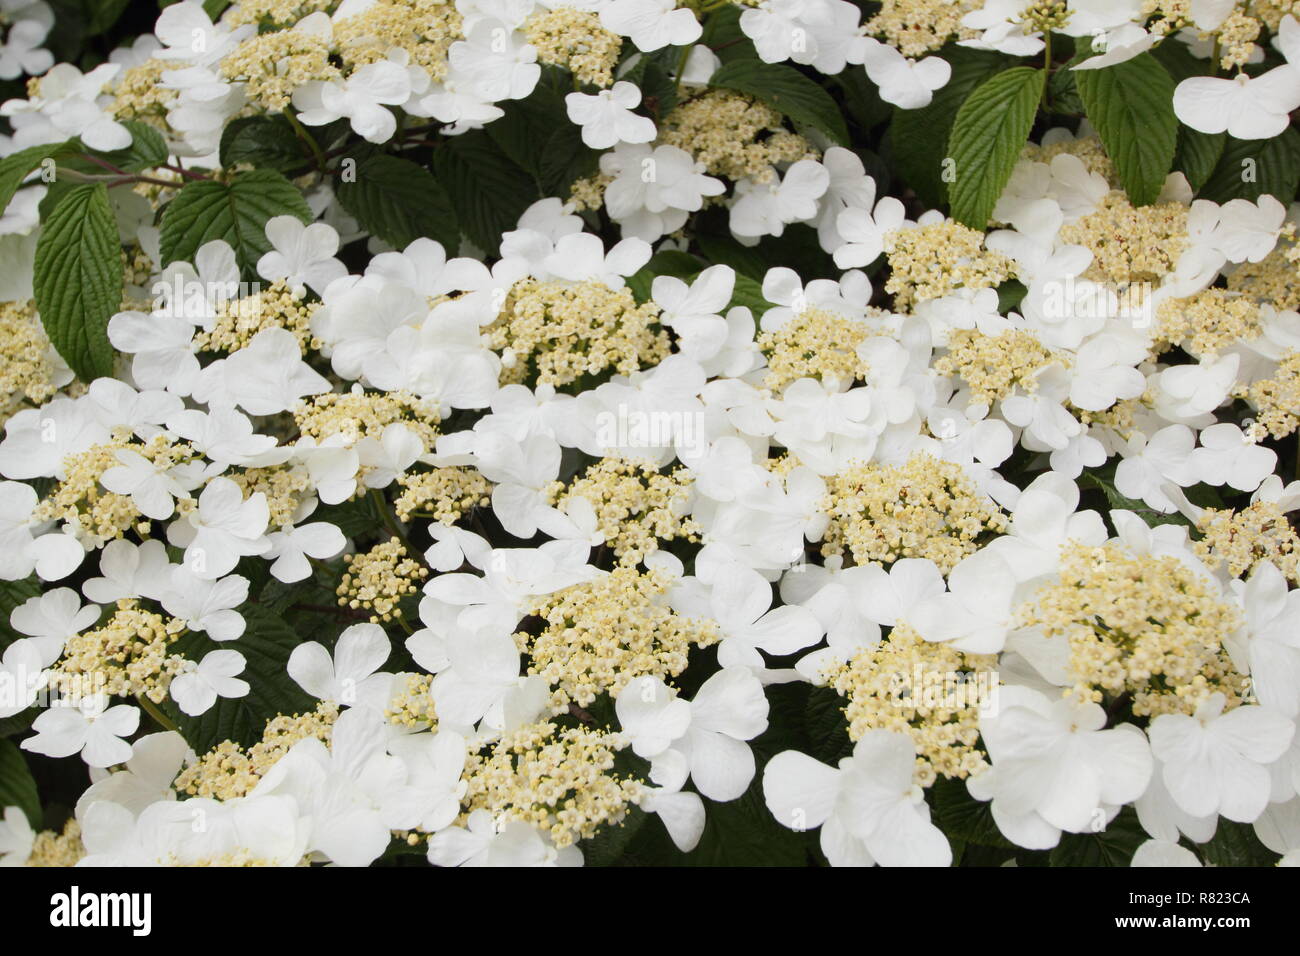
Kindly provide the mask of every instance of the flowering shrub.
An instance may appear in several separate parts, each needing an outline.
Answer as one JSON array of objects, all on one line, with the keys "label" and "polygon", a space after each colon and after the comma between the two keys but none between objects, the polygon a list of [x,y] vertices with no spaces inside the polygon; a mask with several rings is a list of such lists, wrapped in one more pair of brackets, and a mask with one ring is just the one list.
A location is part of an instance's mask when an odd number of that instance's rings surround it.
[{"label": "flowering shrub", "polygon": [[1253,864],[1300,860],[1300,559],[1297,433],[1300,428],[1300,258],[1294,206],[1300,172],[1300,3],[974,0],[183,0],[134,22],[145,3],[0,0],[0,116],[0,311],[4,433],[0,446],[0,862],[41,865],[295,864]]}]

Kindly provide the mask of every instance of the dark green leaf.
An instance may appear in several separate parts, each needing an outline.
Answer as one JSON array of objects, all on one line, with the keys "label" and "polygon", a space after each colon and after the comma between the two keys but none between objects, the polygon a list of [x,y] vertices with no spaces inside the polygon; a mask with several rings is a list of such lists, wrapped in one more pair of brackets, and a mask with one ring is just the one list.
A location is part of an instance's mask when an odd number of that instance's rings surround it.
[{"label": "dark green leaf", "polygon": [[639,303],[649,299],[654,278],[661,276],[673,276],[688,281],[702,270],[705,266],[697,257],[677,250],[665,250],[654,255],[641,270],[626,279],[626,283]]},{"label": "dark green leaf", "polygon": [[1300,135],[1294,127],[1289,127],[1279,136],[1271,139],[1245,141],[1227,137],[1218,163],[1200,192],[1200,196],[1221,203],[1240,198],[1256,201],[1263,194],[1273,195],[1286,206],[1295,198],[1300,177]]},{"label": "dark green leaf", "polygon": [[1227,138],[1226,133],[1209,134],[1203,133],[1186,126],[1181,126],[1178,133],[1178,142],[1174,163],[1175,167],[1183,172],[1193,191],[1199,191],[1209,179],[1217,165],[1223,153]]},{"label": "dark green leaf", "polygon": [[16,152],[0,160],[0,211],[7,207],[23,181],[47,159],[58,159],[80,150],[80,145],[75,139],[63,143],[33,146]]},{"label": "dark green leaf", "polygon": [[1136,205],[1149,205],[1157,200],[1173,161],[1179,124],[1171,106],[1175,83],[1166,70],[1148,52],[1121,63],[1097,70],[1075,70],[1075,81],[1089,120],[1098,131],[1103,144],[1131,201]]},{"label": "dark green leaf", "polygon": [[258,168],[287,172],[299,169],[310,163],[312,158],[309,149],[297,135],[289,121],[282,115],[253,116],[236,119],[226,126],[221,138],[219,154],[222,167],[230,168],[243,164]]},{"label": "dark green leaf", "polygon": [[57,351],[84,382],[112,374],[114,353],[106,332],[109,319],[121,307],[123,280],[117,227],[104,184],[85,184],[72,187],[45,224],[36,248],[33,281],[36,303],[45,330]]},{"label": "dark green leaf", "polygon": [[353,158],[357,161],[353,181],[342,181],[335,190],[341,204],[365,229],[395,248],[402,249],[417,238],[426,237],[439,241],[450,255],[455,255],[459,244],[459,228],[454,210],[444,189],[425,168],[409,160],[368,149]]},{"label": "dark green leaf", "polygon": [[1028,67],[1017,67],[997,74],[977,87],[961,107],[954,122],[947,155],[953,159],[954,179],[949,188],[951,212],[954,219],[980,231],[986,228],[995,205],[1011,174],[1033,124],[1044,83],[1044,73]]},{"label": "dark green leaf", "polygon": [[810,743],[809,755],[832,766],[837,765],[838,761],[852,752],[853,745],[848,735],[848,725],[844,710],[846,700],[829,687],[816,687],[810,692],[804,715],[805,732]]},{"label": "dark green leaf", "polygon": [[1234,822],[1220,817],[1214,836],[1207,843],[1195,845],[1205,863],[1214,866],[1274,866],[1280,855],[1270,850],[1261,843],[1252,825]]},{"label": "dark green leaf", "polygon": [[532,176],[509,159],[484,131],[472,131],[448,140],[433,153],[433,173],[449,195],[458,217],[462,233],[481,249],[496,256],[502,233],[514,228],[522,214],[540,195]]},{"label": "dark green leaf", "polygon": [[940,777],[929,790],[928,795],[932,810],[932,820],[950,839],[955,838],[966,843],[989,847],[1008,848],[1014,846],[1001,833],[993,819],[990,803],[977,800],[970,795],[964,780],[952,779]]},{"label": "dark green leaf", "polygon": [[890,143],[898,171],[915,192],[931,207],[947,205],[948,185],[943,178],[950,134],[960,106],[977,86],[1006,66],[1010,60],[1002,55],[953,46],[944,52],[944,58],[950,62],[952,70],[949,82],[935,93],[930,105],[916,110],[895,110],[890,129]]},{"label": "dark green leaf", "polygon": [[161,222],[161,247],[163,264],[192,260],[198,249],[207,242],[223,240],[231,245],[246,279],[255,278],[257,260],[272,248],[265,234],[265,224],[271,218],[282,215],[292,215],[309,224],[313,217],[299,190],[279,173],[267,168],[236,174],[229,185],[214,181],[197,181],[187,184],[164,209]]},{"label": "dark green leaf", "polygon": [[14,609],[41,593],[41,585],[34,575],[24,579],[0,581],[0,654],[12,643],[26,636],[13,629],[10,623],[10,617]]},{"label": "dark green leaf", "polygon": [[17,806],[25,813],[33,829],[40,830],[42,826],[42,812],[35,782],[20,749],[8,740],[0,738],[0,813],[9,806]]},{"label": "dark green leaf", "polygon": [[1138,822],[1136,812],[1130,807],[1126,807],[1100,832],[1079,834],[1065,833],[1050,854],[1050,866],[1107,867],[1128,867],[1136,849],[1147,839],[1147,835]]}]

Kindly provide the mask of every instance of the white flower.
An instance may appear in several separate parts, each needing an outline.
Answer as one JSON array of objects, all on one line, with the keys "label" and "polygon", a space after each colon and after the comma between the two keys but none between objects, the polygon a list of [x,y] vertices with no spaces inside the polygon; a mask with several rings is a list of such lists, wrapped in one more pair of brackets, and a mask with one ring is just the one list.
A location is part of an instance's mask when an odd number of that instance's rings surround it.
[{"label": "white flower", "polygon": [[0,867],[13,867],[24,866],[30,857],[34,844],[36,835],[24,811],[16,806],[5,806],[0,826]]},{"label": "white flower", "polygon": [[765,235],[781,236],[787,224],[814,219],[817,214],[817,201],[827,190],[830,180],[828,170],[816,160],[798,160],[778,180],[774,175],[772,183],[761,184],[745,177],[736,184],[735,199],[731,207],[730,226],[732,233],[743,242],[752,245]]},{"label": "white flower", "polygon": [[44,670],[45,663],[36,641],[28,637],[15,641],[6,648],[0,658],[0,719],[10,717],[22,712],[34,704],[38,694],[48,683],[48,675]]},{"label": "white flower", "polygon": [[482,19],[467,30],[465,39],[454,42],[447,52],[450,69],[446,86],[458,89],[465,87],[475,96],[488,103],[510,99],[521,99],[532,93],[540,77],[540,66],[536,63],[537,53],[533,46],[523,41],[523,35],[500,21]]},{"label": "white flower", "polygon": [[790,654],[812,645],[822,636],[822,629],[814,614],[805,607],[783,605],[772,609],[772,588],[758,572],[739,564],[733,564],[717,573],[707,588],[698,578],[683,579],[671,592],[671,604],[678,613],[693,617],[711,618],[718,623],[721,639],[718,645],[718,660],[725,667],[733,666],[764,667],[761,650],[774,655]]},{"label": "white flower", "polygon": [[411,95],[411,83],[408,71],[397,63],[386,60],[367,64],[352,72],[346,80],[326,82],[316,81],[305,83],[294,91],[292,99],[300,121],[309,126],[322,126],[341,118],[347,118],[355,132],[371,143],[383,143],[391,139],[396,130],[396,117],[386,106],[405,104]]},{"label": "white flower", "polygon": [[194,717],[205,713],[215,704],[218,697],[232,699],[246,696],[250,690],[249,683],[236,677],[245,669],[246,661],[243,655],[234,650],[216,650],[206,654],[197,665],[188,660],[184,669],[172,679],[168,692],[172,699],[184,713]]},{"label": "white flower", "polygon": [[545,268],[556,276],[571,282],[598,281],[614,289],[622,288],[624,278],[635,273],[648,261],[652,252],[649,244],[639,239],[631,238],[620,241],[606,253],[599,237],[585,232],[562,237],[555,245],[555,250],[545,261]]},{"label": "white flower", "polygon": [[630,682],[618,696],[615,709],[624,735],[632,741],[634,753],[652,760],[651,780],[671,791],[680,790],[688,774],[701,794],[720,803],[736,799],[745,792],[755,773],[755,761],[748,741],[762,733],[768,725],[768,704],[759,680],[747,667],[724,667],[703,684],[689,703],[677,697],[677,692],[657,678],[644,676]]},{"label": "white flower", "polygon": [[45,666],[53,664],[62,653],[67,640],[92,627],[99,618],[101,608],[93,604],[82,606],[77,593],[69,588],[58,588],[30,598],[11,612],[9,622],[14,630],[33,638]]},{"label": "white flower", "polygon": [[1254,78],[1243,72],[1230,79],[1196,76],[1181,80],[1175,91],[1173,101],[1174,111],[1181,122],[1201,132],[1214,134],[1226,131],[1234,138],[1243,140],[1268,139],[1279,135],[1290,125],[1289,113],[1300,106],[1300,68],[1287,63]]},{"label": "white flower", "polygon": [[1243,632],[1228,646],[1233,649],[1244,638],[1251,688],[1260,703],[1292,719],[1300,714],[1300,628],[1295,627],[1300,611],[1300,590],[1289,591],[1286,579],[1271,561],[1261,561],[1245,583],[1231,582],[1245,611],[1246,623]]},{"label": "white flower", "polygon": [[1227,485],[1239,491],[1254,492],[1264,479],[1272,473],[1277,464],[1277,454],[1270,449],[1254,443],[1244,435],[1239,426],[1229,421],[1209,426],[1198,435],[1201,446],[1191,452],[1190,463],[1200,481],[1213,486]]},{"label": "white flower", "polygon": [[265,535],[269,519],[269,509],[265,495],[256,491],[246,501],[238,484],[228,478],[220,477],[211,480],[200,495],[197,508],[168,526],[168,541],[179,547],[185,547],[185,564],[199,577],[211,580],[222,577],[233,570],[241,556],[265,554],[271,546]]},{"label": "white flower", "polygon": [[1153,720],[1149,729],[1152,752],[1163,762],[1162,777],[1172,797],[1183,810],[1197,817],[1217,813],[1236,822],[1254,822],[1268,805],[1270,786],[1267,766],[1285,753],[1294,733],[1294,723],[1276,711],[1258,705],[1240,706],[1224,713],[1226,699],[1222,693],[1214,693],[1199,706],[1194,716],[1162,713]]},{"label": "white flower", "polygon": [[104,87],[114,79],[121,69],[118,64],[104,63],[84,74],[72,64],[60,63],[51,68],[41,79],[39,95],[30,100],[12,99],[0,106],[0,116],[10,117],[15,130],[14,142],[22,147],[57,142],[76,136],[90,149],[109,152],[130,146],[132,139],[130,131],[116,120],[106,107],[111,98],[100,95]]},{"label": "white flower", "polygon": [[[431,864],[442,867],[464,866],[481,867],[529,867],[563,865],[558,852],[536,828],[521,820],[508,820],[498,823],[487,810],[479,809],[471,812],[464,828],[457,826],[445,828],[428,840],[428,859]],[[568,861],[573,861],[572,854],[564,854]]]},{"label": "white flower", "polygon": [[951,64],[938,56],[929,56],[919,60],[909,60],[896,49],[870,37],[863,37],[859,56],[868,76],[878,87],[881,99],[904,110],[917,109],[929,105],[935,91],[946,85],[951,76]]},{"label": "white flower", "polygon": [[124,704],[106,707],[106,699],[87,695],[75,705],[61,704],[43,711],[31,724],[36,735],[21,741],[21,748],[50,757],[65,757],[79,753],[90,767],[105,767],[126,762],[132,755],[131,744],[122,739],[134,733],[139,725],[140,712],[138,708]]},{"label": "white flower", "polygon": [[77,801],[76,816],[84,825],[85,815],[91,805],[99,801],[110,801],[137,816],[151,805],[160,801],[175,801],[178,797],[171,785],[186,762],[193,754],[183,736],[176,731],[144,735],[134,742],[132,756],[120,771],[91,770],[91,777],[95,781]]},{"label": "white flower", "polygon": [[577,91],[566,95],[566,109],[570,120],[581,126],[583,143],[594,149],[607,149],[619,142],[634,143],[648,143],[655,138],[657,131],[653,120],[631,112],[641,101],[641,92],[633,83],[617,82],[610,89],[589,95]]},{"label": "white flower", "polygon": [[743,33],[753,40],[760,59],[769,64],[788,60],[812,66],[821,73],[832,75],[840,73],[848,62],[857,62],[851,56],[861,15],[857,5],[839,0],[764,0],[756,6],[745,8],[740,17],[740,26]]},{"label": "white flower", "polygon": [[1055,700],[1027,687],[1005,686],[998,689],[998,706],[981,712],[980,729],[992,766],[967,780],[968,791],[978,800],[992,801],[992,815],[1002,833],[1018,845],[1037,850],[1055,846],[1062,832],[1097,832],[1124,805],[1143,795],[1151,776],[1153,761],[1145,736],[1135,726],[1124,724],[1105,730],[1106,714],[1101,706],[1065,698]]},{"label": "white flower", "polygon": [[392,830],[406,830],[415,827],[425,811],[408,785],[405,762],[385,751],[389,735],[383,713],[369,708],[352,708],[343,712],[334,723],[329,747],[312,736],[297,742],[263,777],[251,795],[255,798],[269,796],[293,797],[299,817],[310,825],[299,855],[306,850],[318,851],[340,866],[368,866],[389,846]]},{"label": "white flower", "polygon": [[171,474],[171,469],[161,469],[136,451],[129,449],[118,449],[113,453],[119,464],[105,470],[100,477],[100,483],[109,491],[130,497],[134,505],[145,517],[157,520],[166,520],[171,518],[175,511],[175,497],[185,497],[187,488]]},{"label": "white flower", "polygon": [[1014,630],[1013,613],[1020,581],[1007,560],[986,548],[967,557],[953,568],[948,577],[948,592],[914,607],[909,621],[926,640],[946,643],[969,653],[995,653],[1000,651],[1009,632]]},{"label": "white flower", "polygon": [[820,826],[820,845],[831,866],[948,866],[953,858],[946,837],[932,822],[921,788],[913,783],[916,753],[911,740],[904,734],[877,729],[867,731],[856,743],[852,756],[842,759],[835,769],[798,751],[788,750],[774,756],[764,769],[763,788],[767,806],[779,823],[796,831]]},{"label": "white flower", "polygon": [[611,218],[620,224],[624,235],[653,241],[685,224],[688,213],[701,210],[705,198],[725,193],[723,181],[705,174],[705,167],[684,150],[674,146],[663,145],[654,147],[644,144],[620,144],[600,158],[601,172],[614,178],[605,191],[605,207]]},{"label": "white flower", "polygon": [[53,53],[41,47],[55,22],[51,9],[43,1],[20,5],[15,13],[7,4],[4,10],[11,18],[7,35],[0,47],[0,80],[13,80],[25,74],[33,76],[45,73],[54,63]]},{"label": "white flower", "polygon": [[307,286],[320,295],[334,279],[347,275],[347,270],[343,263],[334,257],[339,248],[339,235],[334,228],[324,223],[303,224],[297,217],[287,215],[272,217],[266,224],[265,233],[273,248],[258,260],[257,269],[259,276],[269,281],[284,279],[297,288]]},{"label": "white flower", "polygon": [[301,349],[295,335],[286,328],[270,327],[257,332],[246,346],[204,368],[193,388],[193,399],[215,408],[236,405],[252,415],[272,415],[290,409],[303,397],[329,391],[330,383],[302,359]]},{"label": "white flower", "polygon": [[[332,523],[322,521],[288,526],[270,534],[271,549],[267,553],[267,559],[274,559],[270,569],[272,576],[283,583],[295,583],[311,576],[312,570],[308,558],[327,560],[336,556],[345,548],[347,540],[340,529]],[[295,522],[302,522],[315,510],[316,502],[312,500],[305,503],[295,515]]]},{"label": "white flower", "polygon": [[379,671],[391,653],[391,645],[382,628],[374,623],[361,623],[346,628],[339,637],[332,656],[320,643],[312,641],[299,644],[291,654],[287,666],[288,675],[307,692],[320,700],[331,701],[347,706],[366,706],[382,710],[387,703],[392,676]]},{"label": "white flower", "polygon": [[398,738],[390,743],[389,751],[404,761],[408,771],[408,784],[418,795],[417,799],[422,806],[424,814],[417,826],[425,832],[436,833],[453,823],[460,813],[462,800],[468,788],[468,783],[462,776],[468,753],[467,742],[463,736],[451,730],[443,729],[434,734],[416,734]]},{"label": "white flower", "polygon": [[1138,847],[1130,862],[1130,867],[1198,867],[1202,865],[1194,853],[1176,843],[1158,840],[1148,840]]},{"label": "white flower", "polygon": [[840,212],[836,220],[836,228],[843,242],[834,252],[834,259],[837,266],[847,269],[867,266],[880,256],[884,249],[884,239],[887,234],[905,227],[906,214],[902,203],[894,197],[884,197],[875,205],[874,212],[867,208],[851,207]]},{"label": "white flower", "polygon": [[600,8],[601,24],[605,29],[630,38],[637,49],[647,53],[656,51],[666,46],[687,46],[696,42],[702,36],[702,29],[693,11],[688,8],[678,8],[675,0],[610,0]]},{"label": "white flower", "polygon": [[223,642],[238,639],[244,632],[246,623],[238,609],[249,597],[249,580],[239,575],[230,575],[214,580],[198,574],[188,565],[171,567],[168,588],[161,595],[159,599],[167,613],[184,623],[192,631],[205,632],[212,641]]}]

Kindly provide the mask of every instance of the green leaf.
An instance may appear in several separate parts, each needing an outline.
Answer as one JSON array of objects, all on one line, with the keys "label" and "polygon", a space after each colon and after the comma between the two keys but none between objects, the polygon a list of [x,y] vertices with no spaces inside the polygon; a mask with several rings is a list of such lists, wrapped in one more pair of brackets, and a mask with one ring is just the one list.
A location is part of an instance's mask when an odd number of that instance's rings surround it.
[{"label": "green leaf", "polygon": [[879,89],[867,76],[864,69],[847,69],[836,77],[843,93],[847,112],[863,129],[868,131],[889,119],[894,113],[893,108],[882,100],[879,94]]},{"label": "green leaf", "polygon": [[25,636],[13,628],[10,623],[10,617],[14,609],[41,593],[40,583],[34,575],[24,579],[0,581],[0,654],[10,645]]},{"label": "green leaf", "polygon": [[[1051,73],[1047,86],[1047,108],[1049,113],[1073,116],[1084,112],[1084,106],[1079,96],[1077,84],[1078,73],[1069,68],[1058,68]],[[1077,57],[1071,64],[1081,61],[1087,57]]]},{"label": "green leaf", "polygon": [[6,208],[25,179],[47,159],[57,159],[77,151],[81,146],[75,139],[62,143],[33,146],[14,153],[0,160],[0,212]]},{"label": "green leaf", "polygon": [[932,808],[932,820],[949,838],[988,847],[1009,848],[1015,846],[1004,837],[994,821],[990,802],[980,801],[971,796],[964,781],[940,777],[929,790],[928,794]]},{"label": "green leaf", "polygon": [[895,163],[901,176],[928,205],[936,208],[948,203],[948,185],[943,179],[944,161],[948,156],[949,137],[960,106],[978,85],[1005,67],[1011,61],[1003,55],[953,46],[943,52],[944,58],[950,62],[952,70],[949,82],[935,93],[930,105],[914,110],[895,109],[890,128],[890,142]]},{"label": "green leaf", "polygon": [[462,233],[481,249],[491,255],[497,254],[502,233],[514,229],[521,215],[540,195],[532,176],[509,159],[487,134],[479,129],[447,140],[433,152],[433,173],[450,197],[457,214]]},{"label": "green leaf", "polygon": [[214,181],[197,181],[187,184],[164,209],[161,222],[161,251],[164,265],[179,261],[191,261],[200,247],[210,241],[223,240],[230,244],[246,278],[255,279],[257,260],[272,248],[265,235],[265,224],[272,217],[291,214],[306,224],[314,218],[299,190],[279,173],[267,168],[236,174],[229,185]]},{"label": "green leaf", "polygon": [[1105,496],[1111,510],[1128,510],[1142,518],[1147,525],[1152,527],[1164,524],[1191,524],[1184,516],[1177,512],[1165,514],[1149,507],[1142,501],[1128,498],[1118,492],[1113,482],[1113,470],[1108,468],[1107,472],[1085,471],[1081,476],[1080,481],[1101,490]]},{"label": "green leaf", "polygon": [[841,112],[834,100],[824,88],[792,67],[755,60],[736,60],[721,66],[708,82],[711,87],[729,89],[755,97],[792,120],[818,129],[840,145],[848,145],[848,132]]},{"label": "green leaf", "polygon": [[1174,166],[1183,172],[1194,192],[1203,188],[1215,169],[1223,153],[1227,138],[1226,133],[1207,134],[1182,125],[1179,130]]},{"label": "green leaf", "polygon": [[25,813],[33,829],[39,831],[42,826],[42,813],[35,781],[19,748],[8,740],[0,739],[0,815],[8,806],[17,806]]},{"label": "green leaf", "polygon": [[632,805],[623,821],[618,824],[603,827],[595,836],[582,842],[580,846],[583,853],[584,865],[590,867],[606,867],[615,865],[620,861],[629,845],[647,822],[649,815],[639,807]]},{"label": "green leaf", "polygon": [[232,121],[225,129],[221,138],[219,152],[221,165],[227,169],[243,163],[256,168],[287,172],[299,169],[310,163],[311,157],[307,147],[297,135],[288,119],[282,115],[245,117]]},{"label": "green leaf", "polygon": [[1253,825],[1233,822],[1225,818],[1219,818],[1215,834],[1207,843],[1195,845],[1206,864],[1216,866],[1274,866],[1280,855],[1265,847],[1257,836]]},{"label": "green leaf", "polygon": [[[537,88],[525,99],[501,103],[504,115],[484,128],[487,134],[513,163],[532,175],[539,194],[547,196],[566,196],[575,180],[596,172],[600,153],[583,144],[580,128],[568,120],[565,96],[572,91],[571,78],[567,72],[554,67],[546,67]],[[648,58],[639,61],[625,78],[637,84],[648,98],[652,91],[644,74],[653,61]],[[668,92],[673,88],[669,80]]]},{"label": "green leaf", "polygon": [[119,19],[131,0],[97,0],[91,7],[91,11],[86,32],[90,35],[96,35],[110,29]]},{"label": "green leaf", "polygon": [[[14,609],[42,592],[41,585],[37,578],[33,575],[24,579],[9,581],[0,581],[0,655],[13,643],[28,636],[15,630],[9,622]],[[6,737],[26,731],[41,709],[34,705],[22,712],[0,719],[0,737]]]},{"label": "green leaf", "polygon": [[1209,61],[1196,56],[1188,45],[1176,39],[1169,38],[1156,45],[1149,54],[1162,65],[1176,83],[1191,77],[1208,75],[1211,67]]},{"label": "green leaf", "polygon": [[455,255],[459,242],[459,229],[456,214],[446,193],[430,172],[413,162],[368,148],[356,156],[355,180],[341,182],[335,190],[340,203],[370,233],[397,249],[403,249],[417,238],[428,237],[439,241],[450,255]]},{"label": "green leaf", "polygon": [[1079,834],[1069,833],[1063,834],[1057,846],[1051,851],[1049,859],[1052,866],[1108,867],[1128,867],[1136,849],[1147,839],[1147,835],[1140,825],[1135,811],[1130,807],[1126,807],[1100,832]]},{"label": "green leaf", "polygon": [[132,133],[132,144],[123,150],[102,154],[102,158],[121,169],[133,172],[137,172],[158,167],[167,163],[170,153],[165,140],[160,132],[151,125],[137,121],[127,121],[122,124]]},{"label": "green leaf", "polygon": [[84,184],[73,187],[47,220],[36,246],[33,283],[36,303],[43,325],[54,347],[78,376],[85,382],[112,374],[114,351],[107,337],[107,322],[121,306],[123,281],[117,226],[104,184]]},{"label": "green leaf", "polygon": [[839,760],[852,752],[853,744],[848,735],[848,724],[845,714],[845,700],[830,687],[816,687],[810,692],[804,715],[805,732],[811,744],[809,755],[834,767]]},{"label": "green leaf", "polygon": [[[316,704],[287,674],[287,663],[293,649],[304,640],[278,615],[269,609],[255,604],[246,604],[239,609],[248,626],[236,645],[246,660],[246,667],[240,678],[250,683],[250,693],[242,698],[219,698],[212,708],[197,717],[186,715],[169,699],[162,707],[194,750],[201,755],[226,739],[248,746],[257,743],[261,738],[266,722],[278,715],[310,712]],[[224,646],[211,641],[206,635],[192,632],[185,635],[173,645],[174,652],[197,662],[209,651]]]},{"label": "green leaf", "polygon": [[735,279],[735,284],[731,301],[729,307],[743,306],[749,308],[756,320],[760,318],[773,305],[762,295],[762,287],[760,282],[742,273],[737,272]]},{"label": "green leaf", "polygon": [[1218,163],[1200,192],[1200,196],[1221,203],[1240,198],[1256,201],[1263,194],[1273,195],[1286,206],[1294,199],[1300,179],[1300,132],[1289,126],[1280,136],[1271,139],[1245,141],[1227,137]]},{"label": "green leaf", "polygon": [[1033,124],[1044,83],[1043,72],[1027,67],[1017,67],[997,74],[976,87],[959,110],[953,125],[947,156],[954,160],[954,179],[948,190],[952,218],[981,231],[986,228],[995,205],[1011,174]]},{"label": "green leaf", "polygon": [[1103,144],[1131,201],[1138,206],[1151,204],[1158,198],[1173,161],[1179,126],[1172,104],[1175,83],[1167,71],[1148,52],[1126,61],[1103,69],[1074,71],[1076,84],[1089,120],[1098,131]]},{"label": "green leaf", "polygon": [[738,4],[727,4],[708,15],[704,22],[702,35],[699,43],[712,49],[723,63],[728,63],[734,60],[757,60],[757,53],[752,41],[741,29],[739,23],[742,10]]},{"label": "green leaf", "polygon": [[739,274],[761,281],[769,266],[755,248],[743,246],[730,236],[721,236],[713,234],[700,234],[694,237],[702,255],[709,263],[730,265]]}]

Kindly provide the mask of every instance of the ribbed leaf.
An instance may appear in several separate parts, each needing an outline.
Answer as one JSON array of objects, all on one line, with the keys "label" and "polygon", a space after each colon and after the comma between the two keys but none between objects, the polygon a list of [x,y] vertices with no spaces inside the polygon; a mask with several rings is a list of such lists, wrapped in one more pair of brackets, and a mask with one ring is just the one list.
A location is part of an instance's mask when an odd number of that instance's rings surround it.
[{"label": "ribbed leaf", "polygon": [[444,189],[426,169],[408,160],[370,150],[356,156],[355,180],[340,182],[336,191],[340,203],[368,232],[400,250],[416,239],[426,237],[438,240],[451,255],[455,254],[459,244],[459,228],[456,214]]},{"label": "ribbed leaf", "polygon": [[191,181],[164,209],[161,224],[161,250],[164,265],[177,261],[190,261],[201,246],[210,241],[223,240],[231,244],[245,277],[254,278],[257,260],[272,248],[265,235],[265,223],[277,215],[292,215],[306,223],[312,221],[312,215],[299,190],[277,171],[263,169],[237,174],[229,185],[214,181]]},{"label": "ribbed leaf", "polygon": [[114,352],[106,334],[108,320],[121,306],[123,279],[117,226],[104,184],[85,184],[72,187],[47,220],[36,248],[33,280],[36,303],[43,325],[54,347],[78,376],[86,382],[112,373]]},{"label": "ribbed leaf", "polygon": [[998,199],[1010,176],[1032,126],[1045,80],[1043,72],[1027,67],[1018,67],[997,74],[977,87],[966,100],[956,116],[949,142],[948,156],[953,160],[954,181],[949,186],[950,209],[953,218],[975,229],[985,229]]},{"label": "ribbed leaf", "polygon": [[1097,130],[1130,199],[1135,205],[1149,205],[1157,200],[1173,161],[1179,125],[1172,107],[1174,80],[1160,63],[1147,53],[1104,69],[1075,71],[1076,85],[1090,121]]}]

